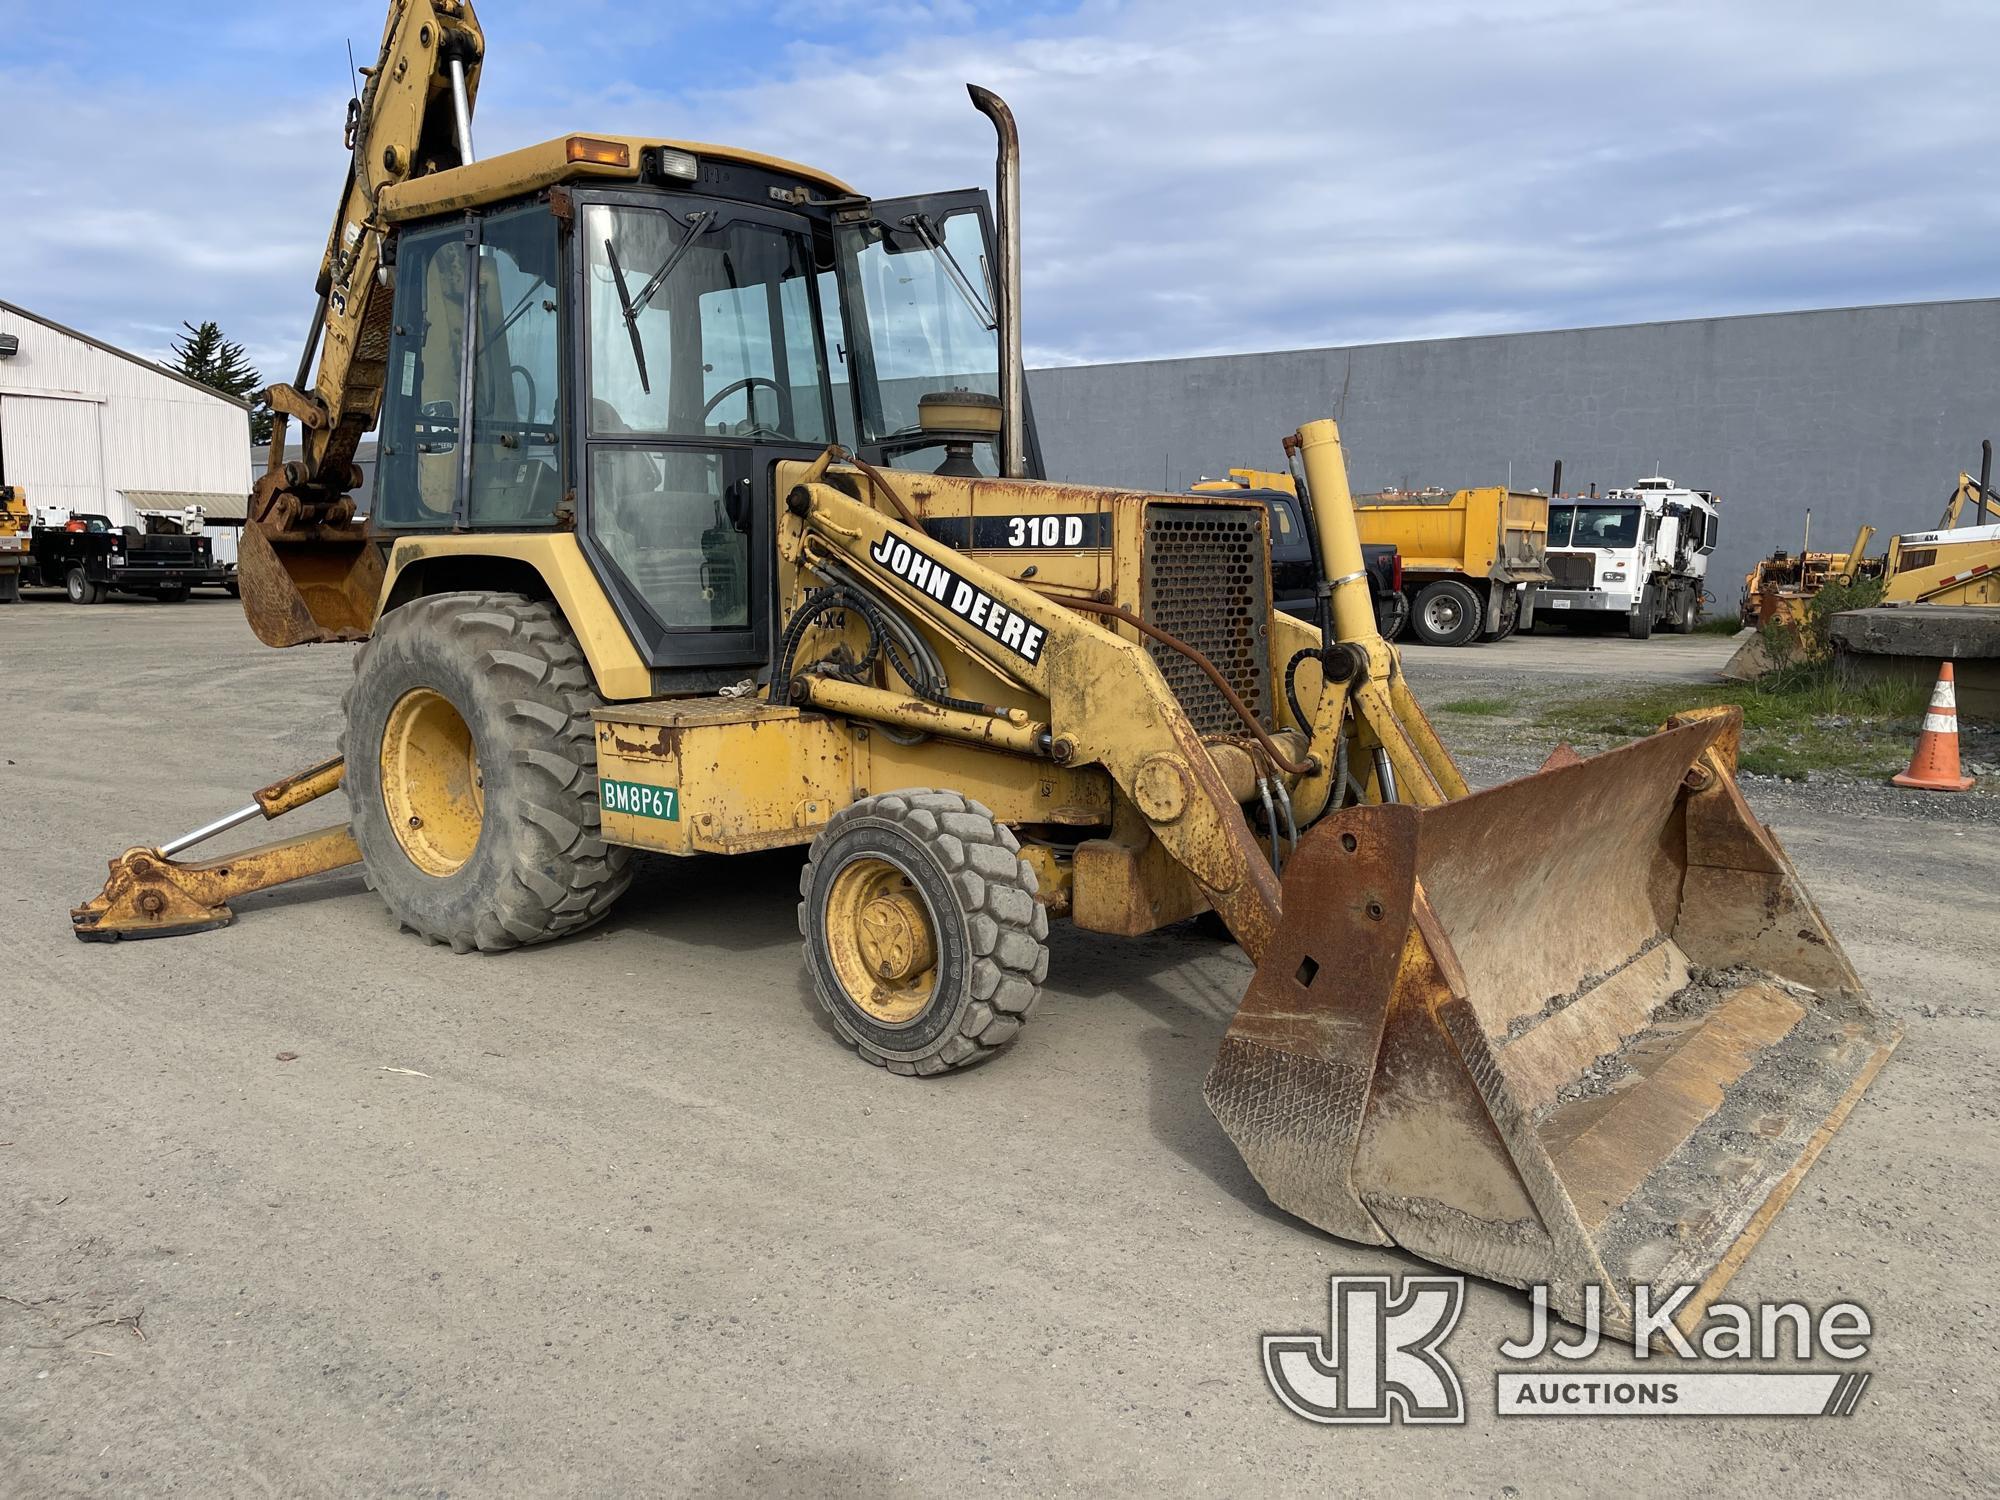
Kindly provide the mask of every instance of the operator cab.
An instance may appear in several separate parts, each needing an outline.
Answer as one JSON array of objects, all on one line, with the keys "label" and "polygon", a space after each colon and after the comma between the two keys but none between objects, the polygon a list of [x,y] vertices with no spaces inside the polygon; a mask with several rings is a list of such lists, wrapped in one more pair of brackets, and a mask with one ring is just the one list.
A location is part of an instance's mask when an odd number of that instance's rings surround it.
[{"label": "operator cab", "polygon": [[[383,199],[399,230],[392,243],[394,294],[372,528],[380,541],[421,532],[572,530],[663,691],[697,691],[740,679],[768,660],[775,631],[774,465],[842,444],[876,465],[935,472],[999,474],[997,260],[988,197],[980,189],[873,202],[807,167],[747,153],[626,138],[570,138],[398,184]],[[1029,475],[1042,472],[1030,416],[1024,424]],[[512,196],[482,196],[478,183],[508,184]]]}]

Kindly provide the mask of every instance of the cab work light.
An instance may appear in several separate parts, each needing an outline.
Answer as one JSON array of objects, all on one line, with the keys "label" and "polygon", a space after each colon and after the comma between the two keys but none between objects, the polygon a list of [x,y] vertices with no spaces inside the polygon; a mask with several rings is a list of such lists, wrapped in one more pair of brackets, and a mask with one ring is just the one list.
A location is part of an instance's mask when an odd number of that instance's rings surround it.
[{"label": "cab work light", "polygon": [[659,170],[664,175],[692,181],[698,177],[698,160],[692,153],[663,146],[658,152]]}]

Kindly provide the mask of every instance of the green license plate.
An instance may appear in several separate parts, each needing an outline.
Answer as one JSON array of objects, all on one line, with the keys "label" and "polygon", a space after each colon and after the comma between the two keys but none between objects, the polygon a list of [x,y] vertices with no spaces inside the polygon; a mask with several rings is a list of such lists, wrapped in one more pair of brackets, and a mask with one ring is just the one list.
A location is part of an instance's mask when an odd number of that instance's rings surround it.
[{"label": "green license plate", "polygon": [[600,777],[600,802],[602,810],[670,821],[678,821],[678,789]]}]

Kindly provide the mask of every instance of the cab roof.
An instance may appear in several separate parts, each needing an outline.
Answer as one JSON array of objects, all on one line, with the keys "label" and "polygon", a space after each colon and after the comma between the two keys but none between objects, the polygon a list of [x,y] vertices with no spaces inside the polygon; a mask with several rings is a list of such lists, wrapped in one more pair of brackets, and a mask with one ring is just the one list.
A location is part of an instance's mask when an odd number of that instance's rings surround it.
[{"label": "cab roof", "polygon": [[685,153],[697,159],[753,167],[843,197],[857,197],[855,190],[839,179],[803,164],[741,148],[652,137],[575,133],[391,185],[379,193],[380,208],[392,224],[486,206],[566,182],[637,182],[648,151]]}]

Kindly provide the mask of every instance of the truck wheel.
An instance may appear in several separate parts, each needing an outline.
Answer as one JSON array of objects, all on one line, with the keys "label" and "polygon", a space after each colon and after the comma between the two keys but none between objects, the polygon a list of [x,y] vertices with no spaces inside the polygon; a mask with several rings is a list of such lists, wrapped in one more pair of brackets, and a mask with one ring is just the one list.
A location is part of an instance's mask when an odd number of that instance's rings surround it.
[{"label": "truck wheel", "polygon": [[160,588],[155,596],[161,603],[177,603],[186,602],[190,596],[190,588],[186,585],[173,585]]},{"label": "truck wheel", "polygon": [[575,638],[551,606],[509,593],[469,592],[429,595],[390,613],[355,662],[355,679],[344,699],[346,727],[341,740],[352,829],[371,883],[401,925],[456,952],[505,950],[566,935],[601,920],[630,881],[631,852],[601,839],[592,710],[602,704]]},{"label": "truck wheel", "polygon": [[1400,592],[1377,598],[1376,605],[1378,632],[1385,642],[1394,642],[1401,634],[1408,622],[1411,606],[1408,596]]},{"label": "truck wheel", "polygon": [[1519,590],[1511,586],[1495,585],[1505,588],[1505,596],[1501,603],[1498,628],[1491,632],[1482,632],[1482,639],[1489,642],[1507,639],[1515,633],[1520,620],[1521,607]]},{"label": "truck wheel", "polygon": [[1690,592],[1684,599],[1670,626],[1673,633],[1684,635],[1693,633],[1696,627],[1699,603],[1698,595]]},{"label": "truck wheel", "polygon": [[1410,627],[1415,638],[1421,643],[1436,646],[1460,646],[1476,638],[1482,627],[1483,605],[1476,591],[1468,585],[1455,579],[1441,579],[1426,585],[1416,594],[1411,614]]},{"label": "truck wheel", "polygon": [[20,586],[20,571],[11,569],[0,574],[0,604],[13,603],[18,602]]},{"label": "truck wheel", "polygon": [[73,567],[68,571],[65,581],[66,592],[71,603],[86,605],[100,603],[103,591],[98,585],[90,581],[81,567]]},{"label": "truck wheel", "polygon": [[954,792],[917,789],[867,797],[836,814],[816,838],[800,881],[799,923],[815,993],[840,1035],[868,1061],[897,1073],[929,1075],[978,1063],[1014,1038],[1034,1006],[1047,971],[1047,915],[1036,899],[1037,879],[1011,831],[995,822],[986,808]]},{"label": "truck wheel", "polygon": [[1643,590],[1637,609],[1626,617],[1628,638],[1643,641],[1649,639],[1653,631],[1656,607],[1656,596],[1652,585],[1647,585]]}]

